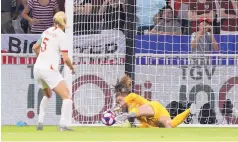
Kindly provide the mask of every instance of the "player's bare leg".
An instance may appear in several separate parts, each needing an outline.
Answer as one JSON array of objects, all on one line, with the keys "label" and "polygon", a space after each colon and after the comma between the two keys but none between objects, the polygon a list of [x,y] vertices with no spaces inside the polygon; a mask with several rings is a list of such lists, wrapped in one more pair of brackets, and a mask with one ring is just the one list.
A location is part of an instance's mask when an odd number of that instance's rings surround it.
[{"label": "player's bare leg", "polygon": [[[190,109],[189,109],[185,111],[177,116],[176,117],[178,118],[171,120],[172,119],[168,116],[161,116],[159,120],[158,124],[162,124],[165,128],[173,128],[182,123],[187,117],[190,113]],[[140,106],[138,110],[139,110],[139,116],[143,116],[150,117],[154,116],[154,112],[153,108],[149,105],[143,105],[141,106]]]},{"label": "player's bare leg", "polygon": [[195,106],[193,103],[190,107],[190,108],[179,114],[178,114],[172,121],[170,117],[166,116],[161,116],[159,120],[160,121],[158,122],[163,124],[165,128],[174,128],[176,127],[185,121],[185,118],[186,120],[188,116],[192,113],[194,113]]},{"label": "player's bare leg", "polygon": [[72,129],[67,127],[68,124],[70,124],[70,122],[72,115],[72,101],[69,90],[67,87],[67,85],[65,81],[61,81],[54,89],[55,93],[57,94],[62,98],[63,102],[61,110],[61,115],[60,122],[58,128],[59,131],[72,131]]},{"label": "player's bare leg", "polygon": [[161,124],[166,128],[172,128],[171,122],[171,118],[167,116],[161,116],[159,120],[160,125]]},{"label": "player's bare leg", "polygon": [[37,130],[43,130],[43,123],[46,112],[48,107],[49,101],[50,97],[51,99],[52,94],[52,90],[49,88],[44,88],[46,89],[42,89],[43,97],[40,104],[39,118],[38,123],[36,127]]}]

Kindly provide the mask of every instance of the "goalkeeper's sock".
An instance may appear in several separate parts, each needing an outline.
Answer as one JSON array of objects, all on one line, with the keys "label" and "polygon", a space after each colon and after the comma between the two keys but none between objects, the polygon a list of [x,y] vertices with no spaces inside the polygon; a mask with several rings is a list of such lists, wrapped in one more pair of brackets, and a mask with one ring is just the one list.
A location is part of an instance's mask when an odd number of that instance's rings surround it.
[{"label": "goalkeeper's sock", "polygon": [[61,110],[61,114],[60,123],[58,123],[62,126],[66,126],[69,125],[71,120],[72,114],[72,100],[70,99],[64,99],[63,102]]},{"label": "goalkeeper's sock", "polygon": [[184,120],[188,117],[190,113],[190,109],[188,109],[183,112],[179,114],[172,120],[171,121],[171,126],[174,128],[178,126],[179,125],[184,122]]},{"label": "goalkeeper's sock", "polygon": [[40,104],[39,121],[38,119],[39,124],[40,123],[43,123],[44,119],[44,117],[46,113],[48,106],[49,102],[49,98],[45,96],[43,96],[43,97]]}]

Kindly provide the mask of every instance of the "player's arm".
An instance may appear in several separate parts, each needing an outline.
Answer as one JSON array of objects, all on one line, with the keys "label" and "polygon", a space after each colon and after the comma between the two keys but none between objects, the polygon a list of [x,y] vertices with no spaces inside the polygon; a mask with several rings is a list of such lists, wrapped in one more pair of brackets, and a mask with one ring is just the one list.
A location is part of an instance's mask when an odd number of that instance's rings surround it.
[{"label": "player's arm", "polygon": [[212,37],[212,47],[214,51],[218,51],[218,44],[213,34]]},{"label": "player's arm", "polygon": [[40,38],[33,46],[33,50],[36,55],[38,56],[40,52],[41,42],[42,42],[42,38]]},{"label": "player's arm", "polygon": [[99,10],[98,13],[102,15],[102,13],[103,15],[106,10],[108,6],[109,0],[104,0],[103,4],[101,5]]},{"label": "player's arm", "polygon": [[66,35],[64,34],[65,35],[61,35],[59,41],[60,39],[60,49],[63,60],[65,64],[69,67],[73,74],[75,73],[75,71],[71,61],[68,55],[68,44]]},{"label": "player's arm", "polygon": [[191,36],[191,43],[190,43],[192,48],[197,48],[197,46],[199,42],[199,40],[201,36],[202,35],[194,32]]},{"label": "player's arm", "polygon": [[61,10],[59,10],[59,6],[56,0],[54,3],[54,11],[53,9],[54,14],[55,14]]},{"label": "player's arm", "polygon": [[70,59],[68,55],[68,51],[61,51],[62,57],[64,62],[70,69],[71,70],[72,70],[73,75],[75,73],[74,68]]},{"label": "player's arm", "polygon": [[139,107],[132,108],[128,113],[124,113],[118,116],[117,115],[117,120],[121,122],[123,122],[128,119],[131,118],[146,117],[153,117],[154,115],[154,111],[151,105],[147,104],[145,104]]}]

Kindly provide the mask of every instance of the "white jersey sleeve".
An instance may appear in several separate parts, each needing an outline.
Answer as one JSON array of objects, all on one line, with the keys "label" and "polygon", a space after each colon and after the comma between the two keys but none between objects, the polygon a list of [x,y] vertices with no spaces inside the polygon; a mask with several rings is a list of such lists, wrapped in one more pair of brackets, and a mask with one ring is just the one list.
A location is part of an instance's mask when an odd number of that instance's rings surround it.
[{"label": "white jersey sleeve", "polygon": [[59,45],[60,47],[60,51],[63,52],[68,52],[68,47],[69,43],[68,45],[68,39],[65,33],[61,34],[59,41],[60,41]]}]

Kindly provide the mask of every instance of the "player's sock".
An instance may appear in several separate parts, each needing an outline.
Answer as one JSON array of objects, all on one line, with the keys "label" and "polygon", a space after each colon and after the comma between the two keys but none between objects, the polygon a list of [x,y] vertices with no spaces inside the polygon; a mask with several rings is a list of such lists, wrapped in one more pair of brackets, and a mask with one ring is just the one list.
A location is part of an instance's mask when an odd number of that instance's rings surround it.
[{"label": "player's sock", "polygon": [[72,104],[72,99],[70,99],[70,104],[68,106],[67,114],[68,112],[67,116],[68,116],[67,120],[67,124],[71,124],[72,120],[72,115],[73,111]]},{"label": "player's sock", "polygon": [[39,124],[40,123],[43,123],[44,119],[44,117],[46,113],[48,106],[49,102],[49,98],[45,96],[43,96],[43,97],[40,104],[39,121],[38,119]]},{"label": "player's sock", "polygon": [[72,100],[70,99],[64,99],[63,102],[61,110],[61,116],[60,123],[58,123],[62,126],[66,126],[71,123],[70,122],[72,115]]},{"label": "player's sock", "polygon": [[173,128],[177,127],[179,124],[183,123],[185,119],[189,116],[190,112],[190,109],[188,109],[183,112],[179,114],[172,120],[171,119],[171,124]]}]

